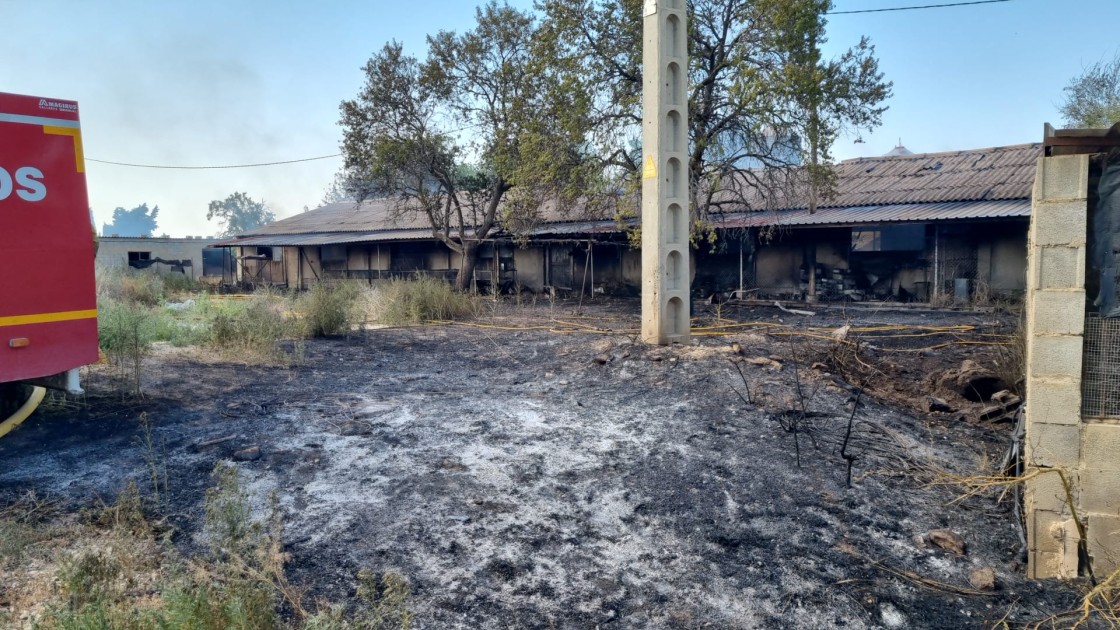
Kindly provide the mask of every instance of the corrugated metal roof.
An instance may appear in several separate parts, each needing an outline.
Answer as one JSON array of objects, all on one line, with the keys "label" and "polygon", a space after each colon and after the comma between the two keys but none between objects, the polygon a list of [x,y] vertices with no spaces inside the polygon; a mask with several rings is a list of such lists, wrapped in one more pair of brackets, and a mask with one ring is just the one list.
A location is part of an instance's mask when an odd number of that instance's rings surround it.
[{"label": "corrugated metal roof", "polygon": [[1007,218],[1028,218],[1031,212],[1031,203],[1029,199],[1013,199],[989,201],[959,201],[917,204],[891,204],[836,208],[822,208],[811,214],[805,209],[769,211],[730,215],[722,221],[717,222],[718,226],[726,228],[775,226],[808,226],[872,224],[902,222],[927,222]]},{"label": "corrugated metal roof", "polygon": [[[714,196],[727,212],[757,211],[734,220],[745,225],[774,225],[774,212],[782,213],[779,224],[804,225],[871,223],[898,221],[928,221],[1029,216],[1029,201],[1038,157],[1042,155],[1042,144],[1024,144],[1000,147],[949,152],[858,158],[835,164],[836,183],[835,196],[821,202],[817,214],[807,215],[805,186],[789,185],[790,180],[804,179],[789,171],[749,172],[738,179],[744,189],[737,192],[733,181]],[[338,202],[284,219],[247,233],[244,238],[224,241],[217,246],[258,244],[262,246],[310,245],[411,240],[432,238],[426,218],[420,212],[403,212],[392,200],[372,200],[361,203]],[[618,229],[612,220],[570,221],[580,214],[570,208],[568,215],[554,204],[545,204],[543,212],[547,221],[530,230],[530,235],[604,233]],[[776,192],[746,184],[749,180],[773,174],[788,185],[776,186]],[[989,205],[1001,200],[1016,200],[1016,205]],[[842,216],[829,212],[836,209],[849,209]],[[263,239],[250,243],[246,238]]]},{"label": "corrugated metal roof", "polygon": [[589,234],[600,233],[611,233],[620,231],[618,222],[613,220],[598,220],[592,221],[558,222],[540,225],[531,232],[532,236]]},{"label": "corrugated metal roof", "polygon": [[251,231],[249,235],[258,236],[281,234],[316,234],[346,232],[366,232],[405,229],[424,229],[429,224],[416,213],[403,214],[394,210],[395,206],[388,200],[369,200],[359,204],[351,201],[336,202],[274,222]]},{"label": "corrugated metal roof", "polygon": [[[1031,211],[1030,199],[1012,199],[988,201],[958,201],[916,204],[890,204],[837,208],[822,208],[811,214],[805,209],[798,209],[729,214],[715,222],[719,228],[738,228],[772,226],[838,226],[894,223],[1029,218]],[[432,239],[430,230],[421,229],[365,232],[337,232],[331,233],[251,236],[220,241],[209,247],[254,246],[316,246],[368,242],[394,242]],[[532,236],[583,235],[607,234],[621,231],[618,222],[613,220],[560,222],[541,225],[532,231]]]},{"label": "corrugated metal roof", "polygon": [[413,229],[411,230],[389,230],[370,232],[343,232],[323,233],[258,235],[232,238],[215,243],[212,247],[265,246],[269,247],[288,246],[313,246],[368,242],[379,242],[432,239],[431,229]]},{"label": "corrugated metal roof", "polygon": [[[894,204],[958,201],[981,201],[1030,198],[1038,158],[1042,156],[1042,145],[1038,143],[938,153],[870,157],[845,160],[834,166],[836,181],[835,196],[820,202],[819,207],[861,207]],[[743,209],[765,210],[806,208],[807,190],[803,184],[789,189],[778,186],[775,192],[749,186],[738,192],[731,186],[717,194],[717,199],[741,201]]]}]

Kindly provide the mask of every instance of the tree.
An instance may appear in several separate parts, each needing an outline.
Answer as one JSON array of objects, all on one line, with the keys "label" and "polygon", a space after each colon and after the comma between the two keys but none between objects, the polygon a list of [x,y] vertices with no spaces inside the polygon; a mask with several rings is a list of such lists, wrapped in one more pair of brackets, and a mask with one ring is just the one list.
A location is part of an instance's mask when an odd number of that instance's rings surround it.
[{"label": "tree", "polygon": [[144,237],[150,237],[154,234],[157,227],[158,206],[149,209],[146,202],[129,210],[119,206],[114,210],[112,221],[103,225],[102,234],[106,235]]},{"label": "tree", "polygon": [[357,199],[380,197],[391,199],[395,216],[419,215],[425,218],[435,237],[462,256],[456,284],[463,289],[470,285],[480,244],[500,227],[525,228],[539,219],[542,200],[570,201],[586,190],[597,174],[586,158],[586,101],[583,97],[567,98],[563,74],[540,53],[534,40],[539,27],[533,15],[492,1],[476,11],[476,27],[464,33],[442,32],[428,38],[428,55],[424,63],[404,53],[400,43],[390,42],[365,65],[366,84],[355,99],[342,102],[341,109],[347,190]]},{"label": "tree", "polygon": [[1097,62],[1088,68],[1079,76],[1071,80],[1064,89],[1066,101],[1060,106],[1060,111],[1066,123],[1072,127],[1093,128],[1107,128],[1120,121],[1120,54],[1112,60]]},{"label": "tree", "polygon": [[235,192],[224,200],[215,200],[210,202],[208,211],[206,216],[207,220],[217,219],[223,226],[219,236],[224,237],[230,237],[267,224],[276,220],[274,213],[269,210],[263,201],[259,202],[252,199],[245,193]]},{"label": "tree", "polygon": [[[351,202],[356,201],[354,197],[347,188],[348,184],[348,175],[346,169],[340,169],[334,176],[324,191],[320,205],[329,205],[329,204],[349,201]],[[304,213],[310,209],[306,206],[304,206]]]},{"label": "tree", "polygon": [[[689,0],[689,112],[691,213],[701,222],[727,208],[752,207],[761,198],[773,198],[797,187],[807,188],[811,207],[831,193],[830,148],[840,134],[878,126],[892,87],[879,70],[873,47],[866,38],[834,60],[823,60],[820,47],[825,41],[825,16],[832,0]],[[551,41],[586,74],[578,79],[580,89],[591,91],[595,111],[597,147],[604,164],[617,169],[636,188],[640,164],[642,0],[541,0]]]}]

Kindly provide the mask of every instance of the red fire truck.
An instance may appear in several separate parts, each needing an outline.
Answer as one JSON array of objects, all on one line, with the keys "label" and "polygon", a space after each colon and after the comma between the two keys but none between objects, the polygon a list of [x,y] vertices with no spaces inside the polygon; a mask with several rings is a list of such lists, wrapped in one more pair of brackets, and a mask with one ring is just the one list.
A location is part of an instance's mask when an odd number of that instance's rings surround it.
[{"label": "red fire truck", "polygon": [[0,437],[31,413],[44,395],[44,386],[79,393],[78,368],[98,360],[97,316],[94,270],[94,250],[77,102],[73,101],[0,93]]}]

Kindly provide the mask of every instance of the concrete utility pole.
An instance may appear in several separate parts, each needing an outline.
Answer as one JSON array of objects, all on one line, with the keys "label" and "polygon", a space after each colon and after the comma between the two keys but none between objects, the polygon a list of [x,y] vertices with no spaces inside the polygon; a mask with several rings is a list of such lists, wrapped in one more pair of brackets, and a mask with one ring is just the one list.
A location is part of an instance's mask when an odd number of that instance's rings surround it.
[{"label": "concrete utility pole", "polygon": [[642,340],[650,344],[688,343],[690,331],[689,197],[687,113],[687,23],[686,0],[643,0],[643,123],[642,226]]}]

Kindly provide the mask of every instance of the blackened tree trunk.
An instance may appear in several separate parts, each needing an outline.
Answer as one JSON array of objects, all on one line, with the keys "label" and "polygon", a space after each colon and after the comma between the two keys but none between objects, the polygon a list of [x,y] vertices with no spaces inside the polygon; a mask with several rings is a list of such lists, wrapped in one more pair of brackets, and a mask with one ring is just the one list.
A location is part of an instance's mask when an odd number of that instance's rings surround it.
[{"label": "blackened tree trunk", "polygon": [[463,291],[470,289],[474,270],[476,266],[479,250],[479,243],[475,241],[465,241],[462,243],[461,260],[460,267],[456,281],[456,288]]}]

